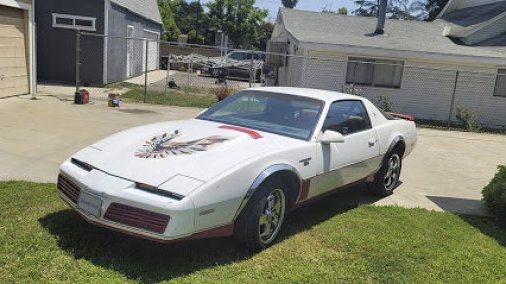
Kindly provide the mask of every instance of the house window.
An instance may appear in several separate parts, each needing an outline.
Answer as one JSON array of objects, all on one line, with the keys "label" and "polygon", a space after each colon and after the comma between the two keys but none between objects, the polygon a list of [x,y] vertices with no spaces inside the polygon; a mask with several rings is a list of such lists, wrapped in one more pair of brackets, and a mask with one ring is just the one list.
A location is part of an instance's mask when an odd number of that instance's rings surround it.
[{"label": "house window", "polygon": [[365,58],[361,58],[349,57],[348,62],[346,84],[353,84],[365,86],[381,87],[388,88],[400,88],[401,85],[404,62],[400,61]]},{"label": "house window", "polygon": [[56,28],[62,28],[79,30],[90,31],[96,31],[96,18],[73,15],[61,14],[53,13],[52,16],[53,17],[52,26]]},{"label": "house window", "polygon": [[506,69],[499,69],[497,73],[495,86],[494,95],[494,96],[501,97],[506,97]]}]

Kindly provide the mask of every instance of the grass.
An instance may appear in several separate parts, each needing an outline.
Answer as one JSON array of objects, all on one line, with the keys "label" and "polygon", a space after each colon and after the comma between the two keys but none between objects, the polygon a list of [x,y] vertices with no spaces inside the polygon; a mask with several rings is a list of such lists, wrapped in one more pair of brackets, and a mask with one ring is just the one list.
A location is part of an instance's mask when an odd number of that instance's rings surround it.
[{"label": "grass", "polygon": [[230,239],[203,240],[163,245],[126,236],[88,224],[57,197],[55,185],[13,181],[0,183],[0,282],[72,282],[78,283],[171,282],[202,283],[214,282],[243,283],[272,282],[442,282],[504,282],[506,278],[506,229],[497,223],[495,219],[456,215],[416,209],[404,209],[396,207],[351,206],[342,204],[342,193],[296,211],[286,222],[281,242],[258,254],[250,254]]},{"label": "grass", "polygon": [[[188,107],[208,108],[217,102],[217,98],[215,94],[219,88],[217,87],[193,86],[183,84],[179,90],[169,89],[165,94],[165,90],[154,88],[156,87],[149,87],[146,96],[146,103],[175,106]],[[119,88],[130,89],[121,96],[121,100],[133,102],[144,102],[145,97],[143,85],[140,85],[124,82],[107,85],[110,88]],[[228,90],[230,94],[235,94],[238,90],[232,88]]]},{"label": "grass", "polygon": [[[212,92],[207,95],[199,94],[191,94],[183,89],[182,91],[172,91],[166,94],[163,92],[148,90],[146,97],[146,102],[153,104],[169,105],[173,106],[190,107],[207,108],[211,106],[217,102],[217,98]],[[125,101],[138,102],[144,102],[144,89],[140,88],[134,88],[122,94],[121,99]]]}]

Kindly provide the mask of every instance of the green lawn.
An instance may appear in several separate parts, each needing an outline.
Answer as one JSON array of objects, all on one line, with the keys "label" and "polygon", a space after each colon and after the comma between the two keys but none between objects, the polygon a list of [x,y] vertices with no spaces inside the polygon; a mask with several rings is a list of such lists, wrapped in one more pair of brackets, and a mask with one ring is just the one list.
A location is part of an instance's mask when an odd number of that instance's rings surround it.
[{"label": "green lawn", "polygon": [[88,283],[159,282],[227,282],[231,283],[284,282],[408,282],[506,282],[506,230],[493,219],[454,215],[417,209],[405,209],[394,207],[348,206],[342,205],[342,196],[335,196],[296,211],[287,221],[282,241],[261,253],[251,254],[239,247],[230,239],[205,240],[163,245],[133,238],[87,224],[57,197],[55,185],[24,182],[0,182],[0,282],[67,282]]},{"label": "green lawn", "polygon": [[[207,108],[211,106],[217,102],[217,98],[213,93],[205,94],[186,93],[182,91],[176,91],[172,90],[166,94],[163,92],[148,90],[146,98],[146,103],[166,105],[186,107],[190,107]],[[121,97],[121,100],[125,101],[136,102],[144,102],[144,88],[134,88],[124,93]]]}]

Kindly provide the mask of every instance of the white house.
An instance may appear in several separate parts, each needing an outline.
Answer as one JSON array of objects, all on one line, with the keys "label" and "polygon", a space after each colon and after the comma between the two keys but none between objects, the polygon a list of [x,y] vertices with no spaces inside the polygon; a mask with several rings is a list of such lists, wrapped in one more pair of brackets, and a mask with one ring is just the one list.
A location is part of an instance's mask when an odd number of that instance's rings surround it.
[{"label": "white house", "polygon": [[289,57],[279,69],[279,85],[285,85],[340,90],[347,84],[354,84],[360,88],[363,95],[375,102],[381,96],[388,96],[395,111],[413,115],[420,119],[447,121],[450,116],[454,120],[457,107],[466,108],[474,112],[479,122],[488,126],[506,126],[506,1],[488,0],[477,1],[463,0],[451,0],[435,22],[387,20],[384,35],[372,35],[378,19],[373,18],[304,11],[280,8],[271,41],[276,48],[270,50],[280,52],[279,46],[283,46],[282,51],[298,57]]}]

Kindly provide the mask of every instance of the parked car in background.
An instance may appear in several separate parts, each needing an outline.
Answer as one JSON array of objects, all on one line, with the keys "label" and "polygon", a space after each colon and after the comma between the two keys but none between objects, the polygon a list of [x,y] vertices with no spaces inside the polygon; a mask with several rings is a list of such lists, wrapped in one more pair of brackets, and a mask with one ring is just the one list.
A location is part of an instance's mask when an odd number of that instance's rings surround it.
[{"label": "parked car in background", "polygon": [[265,54],[261,53],[254,53],[247,51],[234,51],[223,57],[209,57],[207,63],[202,68],[203,72],[214,77],[226,76],[228,78],[246,79],[249,80],[251,73],[255,82],[260,82],[262,77],[265,60]]},{"label": "parked car in background", "polygon": [[163,242],[234,235],[251,249],[257,251],[272,245],[278,237],[286,216],[294,209],[335,190],[360,182],[366,182],[371,190],[382,196],[391,195],[398,184],[403,159],[411,153],[417,141],[416,129],[414,121],[398,119],[383,113],[365,98],[324,90],[273,87],[247,89],[227,98],[191,120],[161,122],[120,132],[91,145],[73,155],[61,165],[58,180],[58,191],[61,198],[91,223],[136,236]]}]

